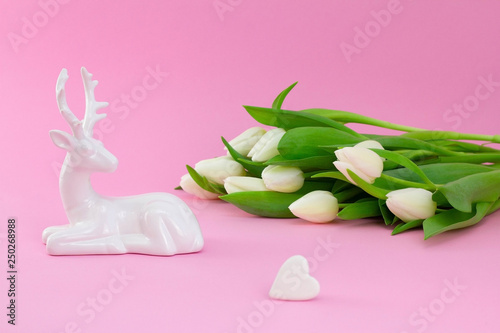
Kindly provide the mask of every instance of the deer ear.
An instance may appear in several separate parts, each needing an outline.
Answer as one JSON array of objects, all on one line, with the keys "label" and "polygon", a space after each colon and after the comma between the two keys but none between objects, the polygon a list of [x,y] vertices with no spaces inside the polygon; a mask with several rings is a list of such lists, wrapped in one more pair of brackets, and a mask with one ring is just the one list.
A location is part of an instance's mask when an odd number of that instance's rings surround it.
[{"label": "deer ear", "polygon": [[65,132],[58,130],[50,130],[49,134],[52,140],[57,147],[64,149],[68,151],[72,151],[74,148],[76,144],[76,142],[75,138],[71,135]]}]

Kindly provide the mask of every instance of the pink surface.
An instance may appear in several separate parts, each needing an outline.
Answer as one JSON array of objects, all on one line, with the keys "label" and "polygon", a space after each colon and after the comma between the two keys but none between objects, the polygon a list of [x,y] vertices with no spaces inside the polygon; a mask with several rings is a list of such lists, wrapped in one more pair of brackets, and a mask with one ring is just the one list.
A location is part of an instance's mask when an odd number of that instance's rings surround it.
[{"label": "pink surface", "polygon": [[[101,82],[96,91],[97,99],[111,102],[107,123],[101,127],[103,142],[121,163],[115,174],[99,174],[92,177],[95,189],[107,195],[125,195],[157,191],[172,192],[189,163],[223,154],[220,135],[230,138],[256,123],[243,111],[241,104],[269,106],[277,93],[296,80],[300,82],[283,106],[290,109],[321,107],[343,109],[412,126],[498,135],[500,88],[499,1],[342,1],[245,1],[241,0],[167,1],[32,1],[0,3],[0,97],[2,113],[0,180],[0,296],[0,332],[243,332],[499,332],[500,272],[500,215],[494,214],[475,227],[423,241],[423,232],[415,231],[392,237],[389,228],[368,220],[315,225],[297,220],[275,220],[252,217],[223,202],[203,202],[181,192],[177,192],[197,214],[207,243],[200,254],[164,258],[138,255],[63,257],[47,256],[40,235],[46,226],[66,223],[59,195],[57,169],[65,154],[49,141],[49,129],[70,130],[56,108],[54,86],[61,67],[69,68],[68,103],[77,116],[83,116],[84,96],[78,68],[85,66]],[[312,273],[322,285],[319,297],[313,301],[272,303],[266,295],[281,264],[295,253],[310,258]],[[15,328],[7,324],[6,236],[8,216],[18,220],[18,250],[17,319]]]}]

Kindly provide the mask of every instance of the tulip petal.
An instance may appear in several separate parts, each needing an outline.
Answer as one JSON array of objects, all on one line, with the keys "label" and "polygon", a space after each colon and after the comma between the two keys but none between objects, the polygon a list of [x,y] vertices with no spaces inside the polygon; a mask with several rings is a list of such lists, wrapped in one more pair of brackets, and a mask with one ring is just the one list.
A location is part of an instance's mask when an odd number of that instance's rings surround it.
[{"label": "tulip petal", "polygon": [[278,128],[271,130],[264,134],[254,146],[249,153],[248,156],[252,158],[252,161],[259,162],[264,162],[279,154],[277,147],[279,142],[285,133],[284,129]]},{"label": "tulip petal", "polygon": [[340,160],[351,164],[362,173],[367,177],[363,177],[361,174],[357,173],[361,178],[368,182],[367,179],[372,179],[371,183],[373,183],[374,179],[380,177],[383,170],[383,163],[378,154],[369,149],[360,147],[348,147],[342,149],[345,160]]},{"label": "tulip petal", "polygon": [[259,178],[252,177],[236,176],[232,176],[225,179],[224,186],[228,194],[237,192],[250,191],[270,191],[265,185],[263,180]]},{"label": "tulip petal", "polygon": [[250,159],[242,155],[235,150],[234,149],[224,138],[225,137],[221,137],[222,141],[232,158],[243,166],[243,168],[247,170],[252,176],[259,177],[261,176],[262,171],[266,166],[260,163],[254,162]]},{"label": "tulip petal", "polygon": [[367,141],[363,141],[355,145],[354,147],[358,147],[370,149],[381,149],[383,150],[384,148],[380,143],[374,140],[365,140]]},{"label": "tulip petal", "polygon": [[296,167],[282,166],[276,165],[272,165],[265,168],[262,173],[262,178],[267,188],[274,191],[286,193],[292,193],[297,191],[303,186],[304,182],[304,177],[303,173],[300,168]]},{"label": "tulip petal", "polygon": [[220,194],[225,194],[225,190],[224,189],[221,185],[209,182],[207,178],[203,176],[202,176],[194,169],[188,165],[186,165],[188,172],[191,177],[196,183],[199,186],[203,189],[210,192]]},{"label": "tulip petal", "polygon": [[418,188],[406,188],[404,189],[396,190],[387,194],[387,200],[386,202],[387,206],[391,212],[405,222],[413,221],[413,220],[429,218],[435,214],[436,204],[432,199],[432,192]]},{"label": "tulip petal", "polygon": [[292,203],[289,207],[290,211],[296,216],[310,222],[319,223],[325,223],[333,221],[337,215],[339,209],[337,200],[331,192],[318,190],[309,193]]},{"label": "tulip petal", "polygon": [[197,197],[201,199],[207,199],[211,200],[219,198],[219,194],[210,192],[205,190],[198,185],[189,174],[186,174],[181,177],[180,186],[184,191]]},{"label": "tulip petal", "polygon": [[251,149],[266,132],[266,130],[260,127],[253,127],[248,129],[229,142],[229,146],[230,144],[240,155],[247,156]]},{"label": "tulip petal", "polygon": [[246,174],[246,173],[242,165],[234,160],[231,156],[222,156],[214,158],[200,161],[195,166],[195,170],[201,175],[205,177],[210,181],[214,183],[222,185],[224,183],[224,179],[230,176],[242,176]]}]

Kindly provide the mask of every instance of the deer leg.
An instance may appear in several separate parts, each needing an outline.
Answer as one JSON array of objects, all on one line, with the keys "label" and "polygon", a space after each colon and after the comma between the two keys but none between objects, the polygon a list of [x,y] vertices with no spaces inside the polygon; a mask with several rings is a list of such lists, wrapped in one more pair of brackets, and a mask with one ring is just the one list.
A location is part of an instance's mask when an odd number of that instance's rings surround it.
[{"label": "deer leg", "polygon": [[46,244],[48,237],[56,232],[64,230],[70,227],[70,224],[65,224],[67,225],[63,225],[53,226],[45,228],[42,234],[42,240],[43,244]]},{"label": "deer leg", "polygon": [[81,222],[83,223],[78,223],[71,227],[57,232],[51,235],[47,239],[47,250],[50,255],[68,255],[91,254],[118,254],[127,252],[118,234],[102,235],[99,226],[95,223]]},{"label": "deer leg", "polygon": [[177,253],[177,250],[175,242],[166,226],[161,213],[153,209],[148,211],[144,214],[144,218],[140,221],[142,234],[131,234],[122,236],[127,252],[132,253],[138,253],[156,255],[173,255]]},{"label": "deer leg", "polygon": [[170,213],[163,211],[161,216],[164,223],[164,227],[168,232],[172,239],[176,247],[176,251],[178,254],[185,253],[190,253],[199,251],[203,246],[203,239],[196,220],[196,228],[192,224],[192,220],[184,216],[180,218],[177,216],[173,217]]}]

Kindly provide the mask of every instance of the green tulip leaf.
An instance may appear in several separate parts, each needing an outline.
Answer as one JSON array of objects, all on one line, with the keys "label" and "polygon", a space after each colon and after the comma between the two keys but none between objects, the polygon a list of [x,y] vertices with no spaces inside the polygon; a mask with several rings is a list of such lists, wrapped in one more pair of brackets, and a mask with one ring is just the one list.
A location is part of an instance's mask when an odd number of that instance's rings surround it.
[{"label": "green tulip leaf", "polygon": [[412,161],[423,161],[431,158],[437,156],[436,152],[429,151],[427,150],[420,149],[416,150],[404,150],[397,152],[401,155],[411,160]]},{"label": "green tulip leaf", "polygon": [[500,162],[500,154],[496,153],[495,154],[487,153],[476,153],[472,154],[468,153],[461,153],[461,155],[453,156],[439,156],[427,160],[422,162],[421,164],[432,163],[455,163],[459,162],[468,163],[480,164],[485,163],[493,163]]},{"label": "green tulip leaf", "polygon": [[453,208],[441,191],[437,191],[433,193],[432,200],[437,203],[437,207],[444,208]]},{"label": "green tulip leaf", "polygon": [[333,162],[337,158],[333,155],[317,156],[309,157],[298,159],[286,159],[282,156],[278,155],[278,156],[272,158],[263,164],[268,165],[273,165],[292,166],[301,168],[305,172],[316,170],[334,169]]},{"label": "green tulip leaf", "polygon": [[493,204],[489,209],[486,215],[487,215],[491,214],[500,209],[500,200],[497,200],[497,201],[493,203]]},{"label": "green tulip leaf", "polygon": [[443,146],[450,150],[462,152],[471,152],[492,153],[500,153],[500,150],[483,145],[474,144],[472,143],[459,141],[449,140],[433,140],[432,143],[436,145]]},{"label": "green tulip leaf", "polygon": [[[459,157],[464,156],[464,153],[454,151],[432,144],[428,142],[415,139],[397,136],[384,136],[365,134],[366,138],[379,142],[387,151],[410,150],[414,150],[419,152],[426,151],[428,156],[432,153],[435,155],[440,155],[452,157]],[[350,143],[332,141],[320,147],[324,148],[329,148],[334,150],[343,147],[352,146],[359,142]]]},{"label": "green tulip leaf", "polygon": [[[367,183],[360,179],[361,183],[363,183],[362,186],[356,186],[349,182],[349,181],[341,172],[337,171],[329,171],[315,174],[310,178],[314,179],[329,178],[338,180],[334,184],[332,188],[332,192],[339,202],[344,202],[365,192],[373,196],[377,197],[377,195],[382,198],[386,200],[386,195],[390,191],[380,188],[376,187]],[[359,179],[356,175],[355,178]]]},{"label": "green tulip leaf", "polygon": [[[413,162],[418,165],[420,164],[424,164],[431,160],[436,159],[438,155],[437,153],[425,150],[398,150],[397,153],[407,158]],[[395,169],[400,167],[400,164],[389,160],[385,160],[384,163],[384,170],[390,170]]]},{"label": "green tulip leaf", "polygon": [[267,191],[250,191],[246,192],[237,192],[222,196],[219,198],[234,205],[244,211],[251,214],[264,217],[283,218],[291,218],[295,217],[288,208],[292,203],[300,198],[303,194],[295,193],[292,194]]},{"label": "green tulip leaf", "polygon": [[373,139],[378,142],[387,150],[407,149],[420,150],[424,150],[433,152],[441,155],[450,156],[461,155],[461,154],[433,144],[428,142],[416,139],[403,137],[399,136],[382,136]]},{"label": "green tulip leaf", "polygon": [[359,134],[346,126],[330,119],[321,116],[310,114],[293,111],[269,108],[250,106],[243,106],[250,115],[257,121],[262,124],[281,128],[287,130],[300,127],[324,127],[337,129],[338,131],[349,134],[355,137],[366,139],[363,135]]},{"label": "green tulip leaf", "polygon": [[378,203],[380,211],[386,225],[391,225],[395,223],[398,219],[389,209],[386,204],[386,200],[380,199],[378,199]]},{"label": "green tulip leaf", "polygon": [[381,188],[380,188],[368,183],[362,179],[353,172],[351,170],[347,169],[347,171],[349,175],[357,185],[361,188],[367,193],[379,199],[383,200],[387,199],[387,194],[391,191]]},{"label": "green tulip leaf", "polygon": [[436,235],[450,230],[468,227],[477,224],[488,212],[493,203],[494,202],[479,202],[474,205],[473,209],[469,212],[465,212],[455,209],[451,209],[433,216],[423,221],[423,226],[425,238],[426,239]]},{"label": "green tulip leaf", "polygon": [[260,177],[263,169],[267,166],[259,162],[255,162],[239,153],[222,137],[221,138],[223,143],[227,149],[232,158],[243,166],[251,175],[256,177]]},{"label": "green tulip leaf", "polygon": [[[419,169],[423,172],[428,179],[435,184],[444,184],[455,181],[470,175],[481,173],[494,171],[496,169],[489,166],[464,163],[436,163],[438,164],[419,165]],[[410,170],[406,168],[400,168],[396,169],[383,171],[384,174],[392,177],[414,182],[421,182],[421,177],[420,177]]]},{"label": "green tulip leaf", "polygon": [[339,212],[337,216],[341,219],[346,220],[350,220],[380,216],[381,214],[379,207],[378,200],[373,198],[368,199],[370,200],[363,200],[359,202],[353,203],[348,205]]},{"label": "green tulip leaf", "polygon": [[449,183],[439,188],[439,190],[446,198],[451,205],[458,210],[467,213],[472,212],[473,203],[482,202],[495,202],[500,196],[500,170],[497,170],[489,172],[474,174],[465,177]]},{"label": "green tulip leaf", "polygon": [[332,156],[337,147],[329,147],[327,146],[333,142],[340,144],[347,144],[358,143],[365,140],[334,128],[322,127],[301,127],[288,130],[279,142],[278,150],[283,158],[288,159],[301,159],[320,156]]},{"label": "green tulip leaf", "polygon": [[316,178],[328,178],[337,179],[343,181],[348,183],[346,184],[350,184],[350,182],[348,180],[341,172],[337,171],[330,171],[326,172],[318,173],[312,176],[311,178],[315,179]]},{"label": "green tulip leaf", "polygon": [[377,178],[373,184],[374,186],[388,190],[392,191],[396,190],[410,187],[417,188],[422,188],[427,190],[434,191],[436,187],[420,182],[413,182],[393,177],[388,176],[384,173],[382,173],[381,177]]},{"label": "green tulip leaf", "polygon": [[254,191],[236,192],[220,197],[223,200],[231,203],[241,209],[251,214],[266,217],[276,217],[280,218],[295,217],[289,210],[288,206],[296,200],[308,193],[316,190],[331,191],[334,182],[314,181],[305,181],[301,189],[293,193],[284,193],[269,191]]},{"label": "green tulip leaf", "polygon": [[359,197],[364,191],[358,187],[354,186],[336,193],[333,193],[334,195],[337,199],[339,203],[343,203],[353,198]]},{"label": "green tulip leaf", "polygon": [[202,176],[193,168],[188,165],[186,165],[188,172],[194,181],[203,189],[210,192],[218,194],[224,194],[228,193],[225,190],[224,186],[210,182],[206,177]]},{"label": "green tulip leaf", "polygon": [[434,184],[425,174],[418,166],[409,159],[397,153],[391,151],[380,149],[370,149],[380,156],[387,159],[399,164],[404,167],[412,171],[417,175],[418,175],[423,182],[435,188]]},{"label": "green tulip leaf", "polygon": [[346,111],[325,109],[319,108],[312,108],[310,109],[305,109],[300,111],[303,112],[313,114],[320,115],[339,122],[346,123],[352,123],[365,124],[384,128],[391,129],[408,132],[415,131],[424,131],[422,129],[396,124],[355,113]]},{"label": "green tulip leaf", "polygon": [[[332,193],[335,194],[351,188],[357,188],[357,187],[349,182],[348,181],[341,173],[337,171],[332,171],[336,174],[338,174],[342,175],[343,179],[338,178],[334,177],[328,177],[328,176],[325,178],[330,178],[337,179],[334,184],[333,188],[332,189]],[[321,178],[321,176],[317,176],[325,173],[318,173],[314,175],[310,178]]]},{"label": "green tulip leaf", "polygon": [[303,186],[297,191],[293,193],[304,195],[312,191],[318,190],[331,191],[333,186],[333,182],[329,181],[323,181],[305,180]]},{"label": "green tulip leaf", "polygon": [[395,235],[414,228],[421,227],[423,223],[424,220],[420,219],[418,220],[416,220],[405,223],[404,222],[399,224],[393,229],[392,234],[393,235]]},{"label": "green tulip leaf", "polygon": [[486,141],[496,143],[500,143],[500,135],[489,135],[473,134],[456,132],[448,131],[418,131],[416,132],[406,133],[402,134],[402,136],[420,139],[421,140],[437,140],[441,139],[462,140],[473,140]]},{"label": "green tulip leaf", "polygon": [[282,104],[289,93],[295,86],[298,82],[296,82],[294,83],[284,90],[277,96],[272,105],[272,108],[275,109],[281,109]]}]

